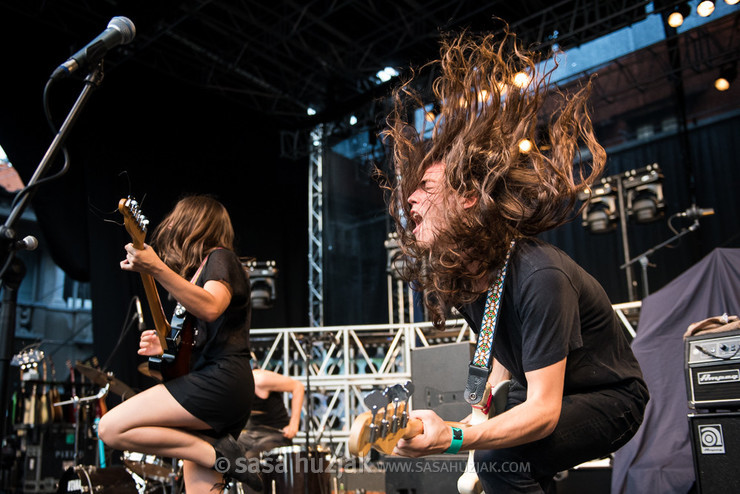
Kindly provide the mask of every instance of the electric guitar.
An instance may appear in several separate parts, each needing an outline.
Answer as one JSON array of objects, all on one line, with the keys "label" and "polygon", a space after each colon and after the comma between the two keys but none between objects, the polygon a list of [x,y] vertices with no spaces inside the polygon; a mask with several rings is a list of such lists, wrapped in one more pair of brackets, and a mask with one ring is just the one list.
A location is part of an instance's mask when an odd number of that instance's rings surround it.
[{"label": "electric guitar", "polygon": [[[155,329],[163,351],[162,356],[153,356],[149,358],[149,371],[152,376],[164,381],[184,375],[189,372],[191,355],[194,342],[193,319],[179,304],[170,323],[166,319],[156,286],[154,278],[146,273],[140,273],[150,311],[154,321]],[[131,238],[134,248],[141,250],[145,248],[144,242],[149,222],[141,212],[138,203],[131,197],[119,200],[118,210],[124,216],[124,225]]]}]

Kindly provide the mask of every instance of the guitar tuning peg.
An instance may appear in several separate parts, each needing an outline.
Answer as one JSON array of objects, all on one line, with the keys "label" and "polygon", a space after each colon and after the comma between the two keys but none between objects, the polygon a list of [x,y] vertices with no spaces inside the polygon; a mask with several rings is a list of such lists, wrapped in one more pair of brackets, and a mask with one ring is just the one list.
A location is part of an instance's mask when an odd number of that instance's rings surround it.
[{"label": "guitar tuning peg", "polygon": [[412,381],[407,381],[403,386],[407,393],[407,397],[411,396],[413,394],[415,387]]}]

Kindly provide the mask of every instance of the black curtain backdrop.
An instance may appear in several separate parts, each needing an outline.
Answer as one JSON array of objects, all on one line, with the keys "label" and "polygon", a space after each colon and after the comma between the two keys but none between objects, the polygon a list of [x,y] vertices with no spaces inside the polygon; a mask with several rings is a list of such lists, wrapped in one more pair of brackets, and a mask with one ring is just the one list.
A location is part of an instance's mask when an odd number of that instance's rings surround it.
[{"label": "black curtain backdrop", "polygon": [[[717,247],[740,247],[740,225],[737,220],[740,214],[740,200],[737,191],[740,186],[740,170],[737,163],[740,147],[737,137],[740,133],[740,117],[736,115],[691,128],[689,135],[691,158],[694,170],[695,196],[692,198],[689,172],[682,159],[677,135],[667,135],[656,140],[608,150],[608,166],[605,177],[655,163],[660,165],[664,175],[663,189],[666,205],[666,215],[664,219],[645,224],[628,223],[627,231],[630,253],[632,258],[674,236],[667,225],[667,219],[671,214],[686,210],[694,200],[699,207],[715,209],[716,214],[700,219],[700,229],[686,235],[674,246],[662,248],[649,257],[652,265],[648,269],[649,293],[655,292]],[[580,218],[541,237],[563,249],[601,282],[614,304],[629,301],[625,272],[619,268],[624,262],[621,229],[602,235],[592,234],[582,228]],[[638,262],[633,267],[633,279],[638,282],[637,296],[642,299],[641,272]],[[675,219],[673,225],[678,228],[687,227],[692,223],[684,219]]]},{"label": "black curtain backdrop", "polygon": [[[94,351],[101,363],[108,360],[125,323],[130,300],[136,294],[144,297],[139,276],[119,270],[124,244],[129,241],[116,208],[119,200],[131,193],[141,202],[143,211],[154,227],[180,196],[190,193],[212,193],[225,204],[231,214],[237,236],[237,254],[275,261],[279,270],[275,308],[253,311],[252,327],[302,326],[307,324],[307,160],[289,161],[279,159],[277,131],[247,109],[234,106],[211,89],[158,75],[132,61],[106,73],[101,87],[94,92],[67,141],[71,157],[71,170],[63,178],[42,186],[33,201],[43,235],[56,263],[72,278],[92,283]],[[63,41],[53,49],[29,45],[21,51],[4,50],[7,65],[17,70],[3,74],[3,89],[0,98],[0,142],[26,183],[53,139],[42,111],[42,89],[53,69],[69,55]],[[132,329],[111,362],[110,369],[127,384],[137,388],[148,384],[136,371],[138,333]],[[56,84],[49,95],[57,125],[61,123],[83,86],[81,80],[69,79]],[[7,26],[6,39],[24,40],[33,34],[20,25]],[[31,22],[25,28],[38,29]],[[149,327],[152,322],[145,308]],[[53,169],[61,167],[59,159]]]}]

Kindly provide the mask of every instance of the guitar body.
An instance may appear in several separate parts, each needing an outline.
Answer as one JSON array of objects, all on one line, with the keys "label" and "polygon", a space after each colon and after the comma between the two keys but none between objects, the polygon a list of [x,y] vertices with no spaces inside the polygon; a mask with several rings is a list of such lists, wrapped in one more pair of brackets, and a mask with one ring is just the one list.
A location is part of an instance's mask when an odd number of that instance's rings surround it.
[{"label": "guitar body", "polygon": [[166,345],[163,355],[149,358],[148,366],[151,375],[158,378],[163,381],[167,381],[187,374],[190,370],[192,351],[194,345],[195,323],[195,318],[188,313],[178,316],[177,310],[170,323],[171,328],[170,333],[166,339]]}]

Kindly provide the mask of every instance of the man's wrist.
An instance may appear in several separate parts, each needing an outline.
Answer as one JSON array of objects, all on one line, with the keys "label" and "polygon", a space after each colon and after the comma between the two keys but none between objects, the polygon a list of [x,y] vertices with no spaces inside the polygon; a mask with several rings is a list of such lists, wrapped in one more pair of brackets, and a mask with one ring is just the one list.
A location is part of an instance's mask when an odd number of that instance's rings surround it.
[{"label": "man's wrist", "polygon": [[452,440],[450,446],[444,452],[444,454],[454,454],[458,453],[462,446],[463,442],[463,433],[462,429],[455,427],[451,427],[452,435]]}]

